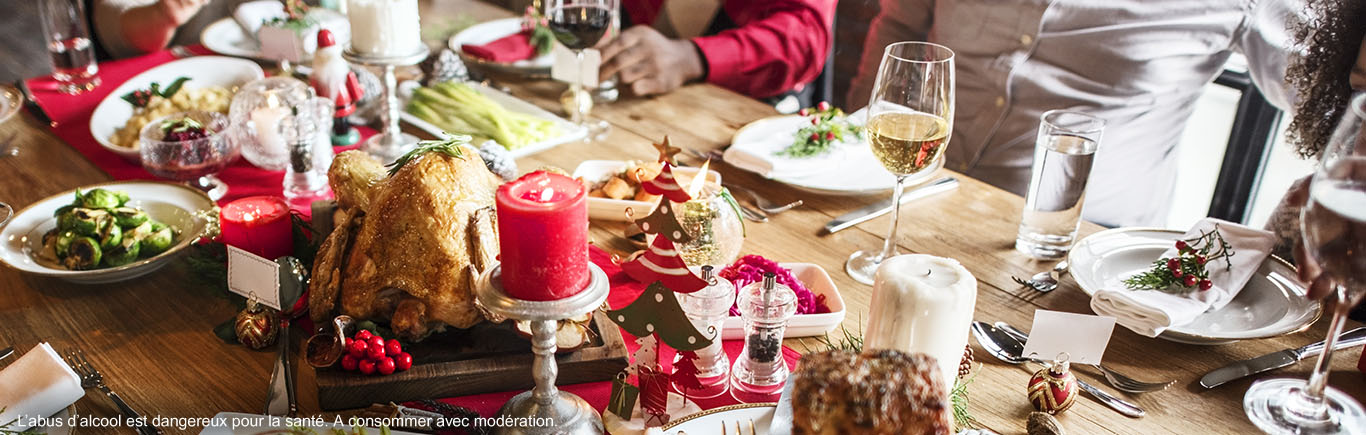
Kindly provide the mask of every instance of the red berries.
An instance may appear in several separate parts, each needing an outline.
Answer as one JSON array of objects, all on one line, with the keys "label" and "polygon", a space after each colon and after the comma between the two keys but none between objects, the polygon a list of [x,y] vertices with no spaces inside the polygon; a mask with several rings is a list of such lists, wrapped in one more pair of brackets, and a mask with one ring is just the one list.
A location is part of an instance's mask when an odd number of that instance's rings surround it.
[{"label": "red berries", "polygon": [[817,110],[822,112],[826,111],[830,109],[830,105],[827,102],[823,101],[816,106]]},{"label": "red berries", "polygon": [[812,133],[809,139],[812,142],[816,142],[820,140],[820,136],[819,133]]},{"label": "red berries", "polygon": [[1183,282],[1186,287],[1191,287],[1197,284],[1199,280],[1196,276],[1192,275],[1186,275]]},{"label": "red berries", "polygon": [[820,121],[820,118],[816,117],[812,117],[814,118],[811,118],[811,124],[814,125],[818,125]]},{"label": "red berries", "polygon": [[1195,258],[1196,263],[1200,265],[1204,265],[1207,261],[1206,257],[1205,257],[1201,255],[1197,255]]},{"label": "red berries", "polygon": [[1183,273],[1180,269],[1176,269],[1172,270],[1172,275],[1177,278],[1182,278],[1184,274]]},{"label": "red berries", "polygon": [[1172,259],[1168,259],[1166,264],[1168,269],[1175,271],[1180,269],[1180,264],[1178,260],[1174,258],[1170,258]]},{"label": "red berries", "polygon": [[360,330],[349,339],[344,340],[347,353],[341,359],[341,368],[346,371],[358,372],[364,375],[372,375],[377,373],[381,375],[388,375],[400,371],[405,371],[412,367],[412,356],[404,352],[401,343],[397,340],[387,340],[367,330]]},{"label": "red berries", "polygon": [[1186,241],[1179,240],[1175,242],[1175,246],[1179,251],[1183,252],[1190,248]]},{"label": "red berries", "polygon": [[810,112],[808,109],[804,108],[798,112],[799,116],[809,116]]},{"label": "red berries", "polygon": [[830,141],[834,140],[835,136],[833,132],[826,132],[825,137],[825,141]]},{"label": "red berries", "polygon": [[1198,288],[1202,291],[1209,290],[1212,286],[1212,282],[1207,279],[1203,279],[1205,280],[1200,280],[1198,284]]}]

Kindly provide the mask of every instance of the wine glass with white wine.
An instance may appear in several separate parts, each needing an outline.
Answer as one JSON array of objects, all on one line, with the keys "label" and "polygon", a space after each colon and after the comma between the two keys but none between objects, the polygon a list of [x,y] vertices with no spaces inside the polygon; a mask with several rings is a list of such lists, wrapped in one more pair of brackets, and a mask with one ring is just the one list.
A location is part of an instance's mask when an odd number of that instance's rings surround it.
[{"label": "wine glass with white wine", "polygon": [[[955,81],[954,52],[945,46],[924,42],[900,42],[886,46],[867,109],[868,119],[865,127],[872,152],[885,168],[897,177],[892,204],[899,204],[905,186],[927,180],[935,171],[943,166],[943,155],[951,136],[955,102]],[[883,260],[896,255],[899,206],[894,206],[891,213],[892,221],[891,228],[882,248],[876,251],[866,250],[855,252],[846,263],[846,272],[857,281],[871,285],[876,270]]]},{"label": "wine glass with white wine", "polygon": [[1329,364],[1336,341],[1344,326],[1348,311],[1366,296],[1366,93],[1358,93],[1351,101],[1322,155],[1309,187],[1309,198],[1300,218],[1306,258],[1321,267],[1322,275],[1317,279],[1329,279],[1332,290],[1324,304],[1334,311],[1323,350],[1308,380],[1285,378],[1263,380],[1252,385],[1245,395],[1244,408],[1251,421],[1265,432],[1272,434],[1324,434],[1357,433],[1366,427],[1366,413],[1361,404],[1344,392],[1327,386]]}]

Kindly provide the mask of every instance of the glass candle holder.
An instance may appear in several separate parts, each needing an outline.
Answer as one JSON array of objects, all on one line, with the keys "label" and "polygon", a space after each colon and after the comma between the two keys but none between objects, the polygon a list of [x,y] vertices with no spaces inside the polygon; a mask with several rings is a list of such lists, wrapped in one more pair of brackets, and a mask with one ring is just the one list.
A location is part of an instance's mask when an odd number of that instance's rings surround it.
[{"label": "glass candle holder", "polygon": [[744,323],[745,341],[743,350],[732,369],[732,386],[738,393],[761,394],[775,394],[780,391],[789,374],[786,364],[782,357],[782,344],[788,320],[796,313],[797,304],[795,292],[788,286],[777,283],[774,274],[765,273],[763,281],[749,284],[738,293],[738,306]]},{"label": "glass candle holder", "polygon": [[676,206],[677,219],[684,230],[693,239],[677,246],[682,258],[687,265],[694,267],[708,265],[721,267],[730,264],[739,256],[745,236],[741,217],[728,195],[722,195],[719,186],[710,184],[691,200]]},{"label": "glass candle holder", "polygon": [[[715,337],[710,345],[695,352],[698,358],[695,364],[698,369],[697,376],[703,388],[695,390],[691,389],[686,391],[689,397],[706,398],[719,396],[728,391],[729,360],[722,347],[721,332],[736,297],[735,287],[729,280],[715,276],[713,266],[703,266],[701,275],[708,283],[707,287],[692,293],[676,293],[680,305],[695,327],[709,334],[715,333]],[[684,392],[675,383],[675,391]]]}]

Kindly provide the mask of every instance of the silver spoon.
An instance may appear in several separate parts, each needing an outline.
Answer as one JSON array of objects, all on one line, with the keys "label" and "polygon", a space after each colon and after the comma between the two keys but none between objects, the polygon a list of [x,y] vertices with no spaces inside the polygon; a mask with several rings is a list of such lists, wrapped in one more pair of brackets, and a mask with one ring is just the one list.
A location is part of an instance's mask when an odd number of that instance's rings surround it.
[{"label": "silver spoon", "polygon": [[1058,279],[1067,271],[1069,264],[1065,261],[1060,261],[1050,270],[1033,275],[1028,281],[1012,276],[1012,280],[1021,285],[1030,287],[1042,293],[1047,293],[1057,288],[1058,284]]},{"label": "silver spoon", "polygon": [[[1008,333],[984,322],[974,321],[972,327],[972,332],[984,350],[999,360],[1012,364],[1024,364],[1038,361],[1022,356],[1023,350],[1023,344]],[[1146,412],[1136,405],[1105,392],[1079,379],[1077,384],[1080,389],[1095,398],[1103,404],[1128,417],[1139,418],[1145,416]]]},{"label": "silver spoon", "polygon": [[[1133,393],[1144,393],[1163,390],[1174,384],[1175,380],[1164,382],[1150,382],[1140,381],[1111,370],[1100,364],[1087,364],[1099,370],[1110,385],[1122,391]],[[1024,341],[1028,339],[1028,335],[1014,327],[1003,322],[997,322],[993,325],[1019,341]]]}]

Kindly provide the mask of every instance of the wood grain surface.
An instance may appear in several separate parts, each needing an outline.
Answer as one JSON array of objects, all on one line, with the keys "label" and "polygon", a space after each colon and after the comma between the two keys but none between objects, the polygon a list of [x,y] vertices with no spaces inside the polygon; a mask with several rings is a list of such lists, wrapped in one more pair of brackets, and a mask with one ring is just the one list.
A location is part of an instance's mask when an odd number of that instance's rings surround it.
[{"label": "wood grain surface", "polygon": [[[145,278],[111,285],[83,286],[25,275],[8,268],[0,269],[0,346],[14,346],[22,352],[45,340],[62,350],[83,349],[106,376],[107,383],[142,413],[181,417],[207,417],[221,411],[260,413],[264,408],[273,354],[224,344],[211,333],[212,327],[235,313],[230,304],[199,284],[182,262]],[[1254,433],[1241,407],[1243,393],[1256,378],[1306,376],[1313,364],[1306,362],[1262,376],[1237,381],[1206,391],[1195,383],[1206,372],[1231,362],[1320,340],[1327,331],[1325,319],[1303,333],[1217,346],[1195,346],[1147,338],[1117,327],[1105,357],[1107,367],[1147,380],[1178,380],[1169,390],[1141,395],[1120,394],[1148,410],[1147,418],[1128,419],[1085,397],[1059,419],[1070,434]],[[1088,298],[1070,277],[1055,291],[1043,295],[1015,285],[1009,277],[1031,275],[1052,266],[1015,252],[1012,247],[1023,199],[961,175],[962,186],[956,191],[920,200],[903,208],[899,250],[949,257],[960,261],[980,280],[975,319],[1028,327],[1037,308],[1089,314]],[[592,115],[610,122],[614,129],[604,141],[568,144],[518,161],[523,172],[548,164],[572,170],[581,161],[591,159],[652,159],[655,155],[649,142],[670,134],[675,145],[703,150],[725,146],[738,126],[776,113],[766,105],[717,87],[699,84],[656,98],[624,97],[621,101],[599,106]],[[804,200],[806,205],[774,217],[766,224],[749,223],[744,251],[782,261],[818,263],[830,273],[848,305],[845,326],[857,330],[865,320],[871,289],[843,274],[844,259],[855,250],[879,246],[889,223],[886,216],[833,235],[819,235],[821,226],[838,215],[880,200],[883,196],[824,196],[807,194],[722,164],[713,165],[729,182],[749,187],[777,201]],[[0,125],[0,138],[11,138],[22,149],[18,157],[0,158],[0,199],[19,208],[57,192],[109,178],[26,114]],[[969,388],[972,412],[985,427],[1004,434],[1023,433],[1030,406],[1024,393],[1029,371],[992,360],[974,343],[981,366]],[[512,15],[508,12],[475,1],[423,1],[425,22],[467,14],[481,20]],[[1330,384],[1366,402],[1366,376],[1354,368],[1360,348],[1336,354]],[[518,96],[557,112],[562,84],[498,79]],[[594,224],[594,243],[622,253],[632,248],[621,237],[623,224]],[[298,384],[301,409],[306,413],[320,413],[312,370],[300,369]],[[119,415],[104,395],[91,394],[77,404],[80,413],[106,417]],[[824,349],[814,339],[787,340],[799,352]],[[1113,392],[1094,374],[1080,368],[1081,377]],[[168,433],[197,432],[199,428],[168,428]],[[1101,228],[1086,223],[1081,232],[1087,235]],[[112,430],[86,429],[79,433],[106,433]]]}]

